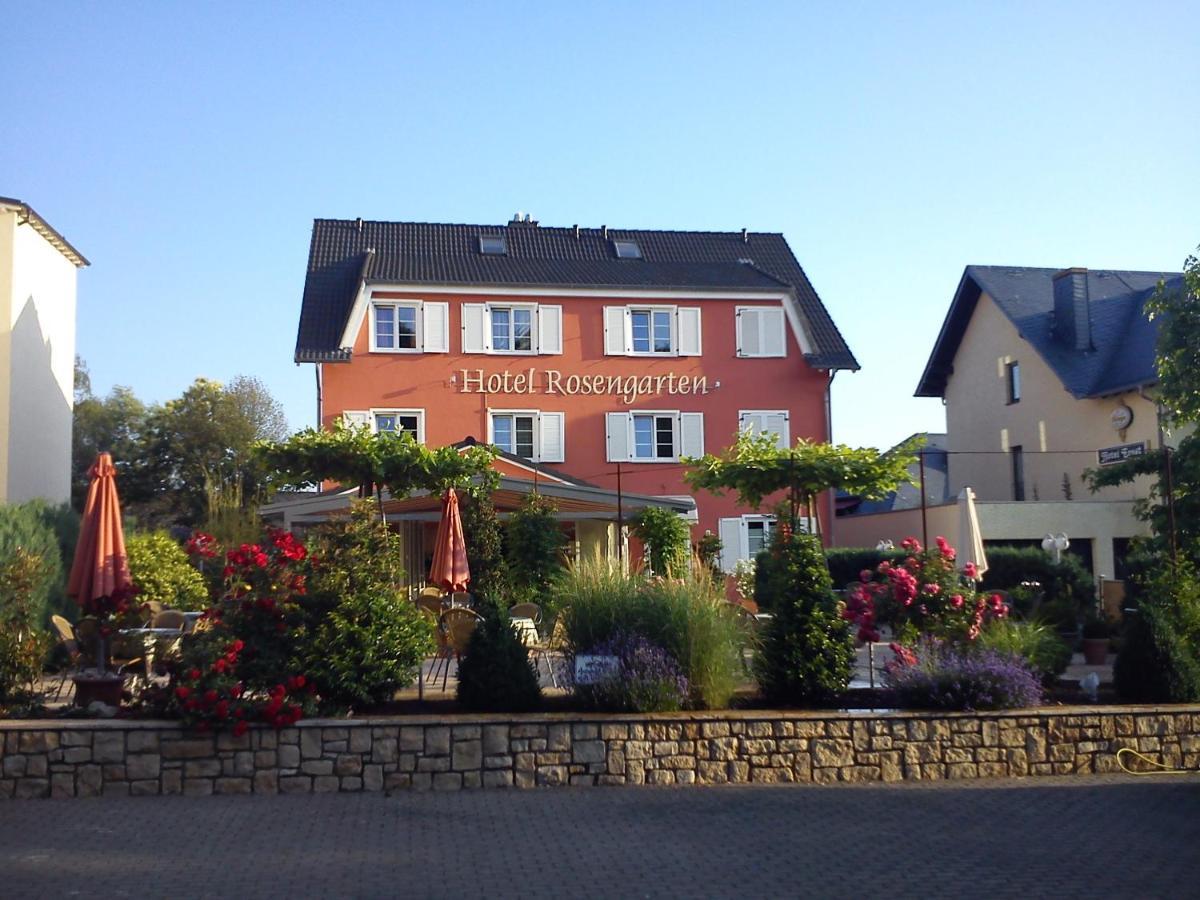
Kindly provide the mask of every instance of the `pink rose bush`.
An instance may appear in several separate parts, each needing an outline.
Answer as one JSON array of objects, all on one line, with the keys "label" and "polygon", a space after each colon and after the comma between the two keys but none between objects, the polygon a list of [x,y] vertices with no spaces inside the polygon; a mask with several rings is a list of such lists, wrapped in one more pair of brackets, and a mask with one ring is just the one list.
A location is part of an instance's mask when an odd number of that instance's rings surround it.
[{"label": "pink rose bush", "polygon": [[860,581],[846,592],[843,617],[856,624],[860,641],[879,641],[879,625],[888,623],[903,640],[913,640],[917,635],[930,635],[954,641],[975,642],[987,620],[1005,618],[1010,611],[998,593],[987,596],[976,592],[974,577],[978,574],[969,562],[961,575],[955,565],[956,553],[943,536],[938,536],[934,549],[924,549],[915,537],[907,537],[900,545],[909,554],[898,565],[884,559],[875,570],[865,569],[860,573]]}]

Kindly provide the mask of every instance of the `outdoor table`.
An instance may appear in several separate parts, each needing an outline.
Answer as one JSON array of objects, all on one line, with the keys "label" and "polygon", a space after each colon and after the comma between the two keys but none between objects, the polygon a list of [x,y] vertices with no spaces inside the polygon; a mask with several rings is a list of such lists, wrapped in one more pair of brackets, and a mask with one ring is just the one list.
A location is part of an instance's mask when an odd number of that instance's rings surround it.
[{"label": "outdoor table", "polygon": [[153,667],[154,657],[160,641],[168,640],[173,638],[177,639],[182,636],[183,630],[176,628],[159,628],[144,627],[140,628],[127,628],[118,630],[119,634],[129,636],[140,636],[143,642],[146,676],[149,680],[153,675]]},{"label": "outdoor table", "polygon": [[202,611],[187,611],[183,613],[185,621],[184,633],[191,633],[194,629],[196,622],[206,614]]},{"label": "outdoor table", "polygon": [[533,647],[537,645],[540,639],[534,619],[525,617],[514,617],[509,620],[513,628],[522,642],[527,647]]}]

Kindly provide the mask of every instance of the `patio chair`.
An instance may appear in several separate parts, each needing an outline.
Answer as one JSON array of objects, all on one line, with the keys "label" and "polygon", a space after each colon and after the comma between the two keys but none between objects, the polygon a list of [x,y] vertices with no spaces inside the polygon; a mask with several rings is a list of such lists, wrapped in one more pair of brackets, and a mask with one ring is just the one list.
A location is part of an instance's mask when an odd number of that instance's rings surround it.
[{"label": "patio chair", "polygon": [[59,638],[59,643],[66,651],[70,660],[70,665],[64,668],[61,673],[55,695],[56,700],[61,698],[62,692],[69,677],[77,672],[83,667],[84,655],[70,622],[62,616],[52,614],[51,622]]},{"label": "patio chair", "polygon": [[416,605],[418,609],[431,612],[436,620],[440,615],[444,608],[442,599],[439,594],[437,597],[421,595],[416,600]]},{"label": "patio chair", "polygon": [[469,592],[462,591],[450,593],[450,606],[456,608],[468,608],[472,605],[473,597]]},{"label": "patio chair", "polygon": [[454,607],[443,612],[439,621],[440,629],[443,633],[446,644],[444,659],[443,693],[447,688],[450,656],[453,655],[457,667],[466,651],[470,638],[482,617],[473,611],[462,607]]},{"label": "patio chair", "polygon": [[567,648],[567,638],[564,619],[560,615],[555,621],[548,637],[540,640],[530,648],[534,655],[535,667],[544,659],[553,684],[557,689],[558,685],[555,669],[550,657],[551,654],[564,655]]},{"label": "patio chair", "polygon": [[163,604],[159,601],[147,601],[141,605],[141,610],[144,621],[148,624],[152,622],[164,609]]},{"label": "patio chair", "polygon": [[731,602],[726,604],[726,612],[734,618],[739,630],[741,638],[741,643],[739,647],[739,657],[744,673],[749,674],[751,670],[747,657],[747,651],[753,652],[758,648],[760,640],[759,630],[760,622],[754,613],[741,604]]},{"label": "patio chair", "polygon": [[151,619],[150,627],[158,629],[178,629],[181,633],[186,625],[187,620],[183,612],[179,610],[170,609],[161,611]]},{"label": "patio chair", "polygon": [[428,585],[419,591],[419,597],[425,597],[440,598],[444,595],[441,589],[432,585]]},{"label": "patio chair", "polygon": [[509,612],[510,618],[527,618],[533,620],[535,625],[540,625],[542,620],[542,611],[539,604],[531,602],[519,603],[510,608]]}]

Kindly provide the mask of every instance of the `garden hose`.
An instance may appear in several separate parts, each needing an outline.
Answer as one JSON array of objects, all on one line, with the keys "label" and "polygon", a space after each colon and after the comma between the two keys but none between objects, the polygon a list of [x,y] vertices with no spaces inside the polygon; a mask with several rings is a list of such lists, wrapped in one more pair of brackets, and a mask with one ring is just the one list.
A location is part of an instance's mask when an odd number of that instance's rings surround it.
[{"label": "garden hose", "polygon": [[[1166,764],[1152,759],[1145,755],[1130,748],[1122,748],[1117,751],[1116,757],[1119,767],[1128,774],[1140,776],[1169,774],[1173,775],[1200,774],[1200,769],[1189,769],[1173,768]],[[1136,771],[1128,767],[1122,757],[1127,754],[1154,768],[1148,771]]]}]

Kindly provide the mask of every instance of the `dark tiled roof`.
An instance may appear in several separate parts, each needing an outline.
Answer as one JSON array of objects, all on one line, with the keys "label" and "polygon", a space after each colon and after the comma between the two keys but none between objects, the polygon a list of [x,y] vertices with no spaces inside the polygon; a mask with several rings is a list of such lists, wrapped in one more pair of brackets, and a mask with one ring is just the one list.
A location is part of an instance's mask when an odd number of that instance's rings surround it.
[{"label": "dark tiled roof", "polygon": [[956,353],[981,293],[985,291],[1063,383],[1064,388],[1077,398],[1104,396],[1157,381],[1153,352],[1158,328],[1144,314],[1143,305],[1161,279],[1171,288],[1183,284],[1180,273],[1089,270],[1087,276],[1093,350],[1076,350],[1054,335],[1053,277],[1059,269],[991,266],[967,266],[916,392],[916,396],[943,397]]},{"label": "dark tiled roof", "polygon": [[[857,369],[858,364],[781,234],[767,233],[713,232],[690,232],[608,229],[607,236],[599,229],[548,228],[527,224],[488,226],[317,219],[314,223],[296,351],[296,361],[328,361],[339,351],[341,337],[361,281],[458,285],[678,289],[793,290],[813,346],[808,361],[818,368]],[[479,235],[502,234],[507,238],[507,255],[486,255],[479,253]],[[617,259],[612,246],[613,239],[637,240],[643,259]]]}]

